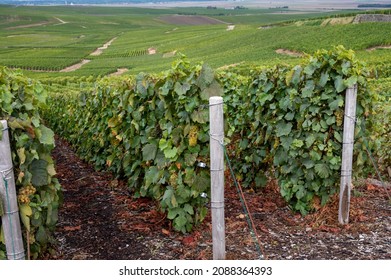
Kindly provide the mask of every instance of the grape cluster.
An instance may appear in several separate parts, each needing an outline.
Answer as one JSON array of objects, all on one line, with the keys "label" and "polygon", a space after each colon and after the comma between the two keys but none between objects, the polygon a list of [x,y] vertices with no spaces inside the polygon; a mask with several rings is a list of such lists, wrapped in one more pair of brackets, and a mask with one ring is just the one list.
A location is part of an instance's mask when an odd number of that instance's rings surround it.
[{"label": "grape cluster", "polygon": [[36,240],[35,241],[35,236],[33,232],[29,232],[28,235],[29,233],[29,243],[30,245],[34,243]]},{"label": "grape cluster", "polygon": [[174,173],[172,173],[169,179],[169,181],[172,187],[176,188],[178,184],[177,182],[178,176],[178,174]]},{"label": "grape cluster", "polygon": [[23,187],[19,190],[18,201],[23,204],[28,204],[30,201],[30,196],[34,194],[35,194],[36,190],[32,185],[28,185],[28,186]]},{"label": "grape cluster", "polygon": [[344,113],[342,110],[339,110],[334,113],[334,114],[336,118],[336,122],[337,126],[342,126],[343,123]]},{"label": "grape cluster", "polygon": [[274,149],[278,149],[277,148],[280,144],[280,139],[276,137],[274,142],[273,147]]},{"label": "grape cluster", "polygon": [[196,126],[191,126],[189,134],[189,146],[192,147],[196,146],[197,145],[198,131],[198,127]]}]

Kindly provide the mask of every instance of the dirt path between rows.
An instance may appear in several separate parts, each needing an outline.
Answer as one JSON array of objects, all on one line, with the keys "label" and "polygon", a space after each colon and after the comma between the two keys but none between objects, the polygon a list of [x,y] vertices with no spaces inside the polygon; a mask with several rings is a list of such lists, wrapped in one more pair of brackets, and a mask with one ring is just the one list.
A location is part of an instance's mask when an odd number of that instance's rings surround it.
[{"label": "dirt path between rows", "polygon": [[93,56],[98,56],[102,54],[104,50],[106,50],[117,38],[118,37],[114,37],[114,38],[105,43],[102,47],[97,48],[97,49],[89,55]]},{"label": "dirt path between rows", "polygon": [[368,51],[373,51],[379,49],[391,49],[391,45],[385,45],[381,46],[376,46],[365,49]]},{"label": "dirt path between rows", "polygon": [[21,29],[33,27],[44,26],[50,24],[50,22],[42,22],[38,23],[30,24],[15,26],[5,28],[6,30],[10,30]]},{"label": "dirt path between rows", "polygon": [[56,25],[60,25],[69,23],[57,17],[53,17],[61,23],[55,24]]},{"label": "dirt path between rows", "polygon": [[[64,190],[64,202],[60,210],[58,227],[55,235],[57,242],[57,252],[53,259],[157,259],[165,260],[186,259],[212,259],[211,220],[209,214],[201,226],[196,227],[191,234],[181,234],[172,230],[170,223],[160,211],[156,203],[146,198],[134,199],[123,181],[115,180],[109,173],[96,171],[89,165],[79,159],[65,141],[57,139],[53,155],[57,165],[58,178]],[[265,258],[274,259],[391,259],[391,207],[385,190],[371,183],[364,183],[356,187],[351,201],[350,224],[342,226],[337,223],[338,209],[338,197],[334,198],[330,204],[316,213],[305,217],[293,213],[282,199],[274,181],[270,182],[266,188],[258,192],[246,191],[245,196],[254,220],[261,244],[261,251],[255,246],[236,191],[231,181],[227,178],[225,190],[226,241],[227,259],[259,259],[263,250]]]},{"label": "dirt path between rows", "polygon": [[90,62],[92,60],[83,59],[82,61],[78,63],[65,68],[59,71],[60,72],[71,72],[75,71],[79,69],[84,65]]},{"label": "dirt path between rows", "polygon": [[[84,65],[92,61],[91,60],[85,59],[84,59],[80,62],[65,68],[59,71],[60,72],[71,72],[75,71],[79,69]],[[100,47],[90,54],[92,56],[98,56],[102,54],[104,50],[108,48],[112,43],[113,41],[117,39],[117,37],[114,38],[107,42],[101,47]],[[55,19],[57,19],[63,23],[67,23],[57,18]]]},{"label": "dirt path between rows", "polygon": [[130,70],[127,68],[118,68],[116,72],[110,74],[109,76],[119,76],[127,72],[128,71]]},{"label": "dirt path between rows", "polygon": [[[45,21],[43,22],[42,22],[30,24],[15,26],[9,27],[5,29],[7,30],[23,29],[25,28],[36,27],[48,25],[52,22],[48,21]],[[61,23],[55,24],[53,25],[59,25],[68,23],[57,17],[53,17]]]},{"label": "dirt path between rows", "polygon": [[303,57],[304,55],[303,53],[296,51],[285,49],[277,49],[275,52],[278,54],[289,55],[287,56],[298,57]]}]

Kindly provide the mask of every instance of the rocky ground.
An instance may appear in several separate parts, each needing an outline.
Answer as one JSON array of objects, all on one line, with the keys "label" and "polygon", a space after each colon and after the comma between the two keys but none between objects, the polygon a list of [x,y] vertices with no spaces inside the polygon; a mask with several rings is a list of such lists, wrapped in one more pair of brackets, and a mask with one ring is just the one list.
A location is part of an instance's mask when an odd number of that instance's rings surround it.
[{"label": "rocky ground", "polygon": [[[57,242],[56,253],[51,259],[89,259],[110,260],[121,259],[156,259],[167,260],[186,259],[191,260],[212,259],[211,221],[210,216],[190,234],[183,234],[175,232],[156,203],[146,198],[133,199],[124,182],[116,180],[108,173],[94,171],[92,167],[79,159],[65,141],[57,140],[57,146],[53,154],[57,164],[58,177],[64,189],[64,203],[60,211],[59,222],[55,235]],[[251,232],[236,190],[227,179],[226,190],[226,243],[227,259],[322,259],[328,260],[365,259],[391,259],[391,206],[388,194],[391,190],[389,184],[384,188],[372,180],[365,180],[355,187],[351,201],[350,224],[342,226],[338,224],[338,197],[334,197],[332,202],[314,214],[303,217],[292,212],[280,196],[276,184],[272,182],[260,192],[244,192],[254,223],[259,243]]]}]

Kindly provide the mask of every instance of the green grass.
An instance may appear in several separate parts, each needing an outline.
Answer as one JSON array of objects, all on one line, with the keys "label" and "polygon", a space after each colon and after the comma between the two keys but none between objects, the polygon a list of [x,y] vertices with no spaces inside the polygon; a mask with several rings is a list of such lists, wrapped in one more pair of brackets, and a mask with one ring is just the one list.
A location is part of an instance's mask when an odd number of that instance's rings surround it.
[{"label": "green grass", "polygon": [[[247,65],[251,64],[264,65],[271,65],[282,62],[293,63],[299,59],[278,54],[274,50],[281,48],[311,53],[320,48],[328,49],[333,46],[341,44],[356,51],[359,57],[370,64],[375,65],[380,62],[391,61],[391,50],[364,51],[371,46],[391,44],[391,23],[374,23],[320,26],[324,18],[347,12],[338,10],[333,13],[311,13],[305,14],[287,13],[287,9],[250,9],[236,10],[192,8],[153,9],[122,7],[22,7],[0,6],[0,64],[26,69],[45,70],[58,70],[85,59],[92,60],[79,70],[67,73],[25,71],[30,76],[40,78],[62,76],[92,76],[104,75],[114,72],[119,68],[128,68],[130,73],[149,72],[158,72],[168,68],[175,58],[167,54],[175,52],[185,54],[191,61],[203,61],[216,68],[227,65],[236,64]],[[162,16],[175,14],[188,15],[193,14],[213,17],[221,21],[235,24],[235,30],[227,31],[227,24],[191,26],[170,24],[161,20]],[[96,49],[113,38],[117,39],[99,56],[89,55]],[[157,48],[157,55],[147,55],[148,48]],[[258,29],[265,25],[272,25],[271,29]],[[303,24],[298,26],[293,21],[301,20]]]}]

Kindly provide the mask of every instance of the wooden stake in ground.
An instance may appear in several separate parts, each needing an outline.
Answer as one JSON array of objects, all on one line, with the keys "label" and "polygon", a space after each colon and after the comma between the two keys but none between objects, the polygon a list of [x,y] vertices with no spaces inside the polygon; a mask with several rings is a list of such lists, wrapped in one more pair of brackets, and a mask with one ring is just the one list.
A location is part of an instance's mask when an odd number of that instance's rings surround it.
[{"label": "wooden stake in ground", "polygon": [[211,200],[212,222],[213,253],[213,260],[221,260],[225,259],[225,231],[224,208],[224,135],[223,102],[223,97],[214,96],[209,99],[210,111],[210,160],[211,182]]},{"label": "wooden stake in ground", "polygon": [[3,206],[2,226],[6,245],[7,258],[11,260],[21,260],[25,259],[25,254],[20,223],[18,206],[16,196],[16,192],[11,153],[7,121],[2,120],[0,128],[2,131],[2,136],[0,140],[0,196]]},{"label": "wooden stake in ground", "polygon": [[339,214],[338,219],[340,224],[347,224],[349,220],[350,198],[352,175],[353,151],[354,139],[354,134],[356,118],[357,85],[346,89],[345,106],[344,126],[343,131],[343,146],[342,155],[341,176],[340,195],[339,206]]}]

